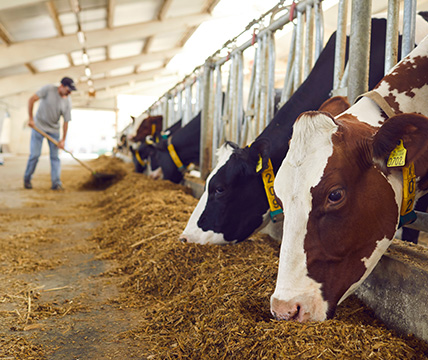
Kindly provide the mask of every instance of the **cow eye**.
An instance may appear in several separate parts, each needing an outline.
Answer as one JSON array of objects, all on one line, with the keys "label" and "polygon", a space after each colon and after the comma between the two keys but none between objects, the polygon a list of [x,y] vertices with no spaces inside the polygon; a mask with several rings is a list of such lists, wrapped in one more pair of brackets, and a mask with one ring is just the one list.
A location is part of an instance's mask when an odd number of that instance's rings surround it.
[{"label": "cow eye", "polygon": [[342,189],[336,189],[329,193],[328,199],[330,203],[337,203],[342,200],[342,199],[344,195],[344,190]]},{"label": "cow eye", "polygon": [[215,189],[215,191],[216,195],[220,195],[223,194],[224,190],[225,189],[221,186],[217,186]]}]

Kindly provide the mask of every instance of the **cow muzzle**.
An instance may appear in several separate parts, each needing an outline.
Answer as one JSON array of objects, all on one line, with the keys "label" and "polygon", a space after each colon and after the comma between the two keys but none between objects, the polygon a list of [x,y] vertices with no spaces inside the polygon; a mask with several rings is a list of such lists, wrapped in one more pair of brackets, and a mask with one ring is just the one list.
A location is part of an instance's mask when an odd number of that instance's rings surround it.
[{"label": "cow muzzle", "polygon": [[301,322],[314,321],[321,321],[326,319],[326,313],[323,308],[324,308],[323,304],[316,304],[315,308],[311,306],[305,305],[304,302],[300,302],[295,300],[286,301],[271,297],[271,312],[273,316],[276,320],[297,321]]}]

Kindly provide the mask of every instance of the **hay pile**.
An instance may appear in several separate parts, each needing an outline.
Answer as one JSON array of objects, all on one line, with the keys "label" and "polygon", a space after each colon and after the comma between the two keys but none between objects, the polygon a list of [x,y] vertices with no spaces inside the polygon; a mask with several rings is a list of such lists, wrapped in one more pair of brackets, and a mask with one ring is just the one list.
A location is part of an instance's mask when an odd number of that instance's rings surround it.
[{"label": "hay pile", "polygon": [[112,302],[124,309],[131,308],[138,309],[141,313],[140,326],[123,333],[121,337],[138,339],[143,352],[148,359],[271,359],[279,358],[296,359],[338,359],[421,359],[428,358],[428,344],[409,336],[401,336],[385,327],[359,300],[352,296],[340,306],[334,319],[324,322],[299,323],[274,321],[269,312],[269,298],[274,289],[277,270],[279,245],[265,236],[257,235],[239,245],[223,246],[205,246],[181,243],[177,240],[197,202],[184,187],[165,181],[154,181],[143,175],[128,173],[123,179],[107,189],[95,207],[105,219],[93,236],[103,251],[102,258],[118,260],[121,266],[105,276],[126,275],[121,296]]},{"label": "hay pile", "polygon": [[[98,176],[94,175],[89,172],[86,173],[86,177],[79,180],[77,184],[77,188],[81,190],[104,190],[113,184],[121,180],[125,176],[127,172],[127,168],[123,162],[123,161],[117,158],[109,157],[103,155],[94,160],[89,163],[89,167],[95,171]],[[103,175],[111,175],[111,177],[103,178]]]}]

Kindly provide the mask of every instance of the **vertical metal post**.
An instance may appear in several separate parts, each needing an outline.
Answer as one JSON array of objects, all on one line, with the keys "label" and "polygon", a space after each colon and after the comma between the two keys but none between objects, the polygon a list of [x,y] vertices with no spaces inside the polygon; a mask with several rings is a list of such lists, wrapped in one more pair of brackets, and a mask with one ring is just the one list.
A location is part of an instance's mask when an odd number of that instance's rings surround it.
[{"label": "vertical metal post", "polygon": [[262,43],[261,49],[259,66],[260,68],[260,76],[259,99],[258,120],[257,135],[261,133],[265,126],[264,126],[266,110],[267,88],[268,84],[267,83],[266,75],[267,71],[267,55],[266,51],[267,47],[267,34],[264,34],[261,39],[261,45]]},{"label": "vertical metal post", "polygon": [[183,95],[183,89],[179,89],[176,97],[177,101],[177,110],[175,118],[178,122],[181,118],[183,122],[186,123],[186,121],[183,121],[183,98],[182,93]]},{"label": "vertical metal post", "polygon": [[241,138],[241,142],[238,144],[242,147],[246,145],[249,140],[251,131],[253,133],[254,123],[255,111],[255,84],[256,80],[257,58],[257,50],[254,53],[254,59],[252,67],[249,93],[247,101],[247,105],[244,119],[244,123]]},{"label": "vertical metal post", "polygon": [[314,2],[315,22],[316,33],[315,40],[315,49],[314,60],[315,62],[318,58],[324,47],[324,24],[322,8],[321,4],[321,0],[318,0]]},{"label": "vertical metal post", "polygon": [[185,107],[184,112],[183,119],[185,119],[187,124],[193,117],[192,114],[192,84],[190,78],[185,85],[185,97],[184,95],[185,101]]},{"label": "vertical metal post", "polygon": [[305,80],[312,68],[313,56],[314,22],[313,9],[311,5],[306,5],[306,21],[305,44],[305,50],[304,73]]},{"label": "vertical metal post", "polygon": [[289,51],[287,62],[286,72],[285,76],[283,89],[282,89],[280,106],[286,103],[291,96],[292,91],[293,79],[293,66],[295,54],[296,40],[297,28],[298,27],[294,26]]},{"label": "vertical metal post", "polygon": [[168,96],[166,93],[165,95],[162,99],[162,113],[163,117],[162,121],[163,129],[166,129],[168,126]]},{"label": "vertical metal post", "polygon": [[212,92],[213,74],[211,61],[207,61],[204,65],[203,82],[204,92],[201,119],[200,146],[200,167],[201,177],[204,181],[210,173],[210,161],[212,157],[212,151],[213,119],[211,110],[212,108],[211,102],[213,99]]},{"label": "vertical metal post", "polygon": [[199,74],[196,79],[196,83],[195,100],[195,104],[194,109],[193,116],[195,116],[201,111],[202,105],[201,107],[202,102],[203,92],[202,80],[202,76]]},{"label": "vertical metal post", "polygon": [[334,70],[333,90],[339,89],[341,80],[343,77],[345,66],[346,42],[347,11],[348,5],[348,0],[340,0],[338,7],[338,17],[336,37],[335,51]]},{"label": "vertical metal post", "polygon": [[236,127],[237,135],[235,140],[237,144],[240,144],[241,140],[242,129],[243,123],[243,83],[244,77],[243,73],[244,69],[244,61],[243,54],[240,50],[240,52],[236,54],[237,60],[237,94],[237,122]]},{"label": "vertical metal post", "polygon": [[237,87],[236,75],[237,71],[236,67],[237,63],[236,55],[232,55],[230,62],[229,75],[229,86],[228,93],[229,103],[228,115],[229,113],[228,120],[228,140],[233,141],[237,141],[235,140],[236,134],[236,113]]},{"label": "vertical metal post", "polygon": [[368,72],[370,52],[371,17],[371,0],[353,0],[352,4],[351,25],[349,65],[348,100],[352,104],[358,96],[368,90]]},{"label": "vertical metal post", "polygon": [[402,47],[401,58],[403,58],[413,50],[415,43],[415,34],[416,12],[416,0],[404,0],[403,28]]},{"label": "vertical metal post", "polygon": [[212,165],[215,166],[216,161],[215,152],[218,147],[221,140],[222,126],[223,126],[222,121],[222,109],[223,105],[222,96],[222,88],[221,69],[221,65],[217,64],[214,71],[216,79],[215,84],[215,94],[213,114],[213,130],[212,153]]},{"label": "vertical metal post", "polygon": [[262,57],[263,49],[263,39],[260,37],[258,37],[257,42],[257,48],[255,56],[256,60],[255,75],[255,89],[254,106],[255,132],[258,133],[260,126],[260,99],[262,75],[263,61]]},{"label": "vertical metal post", "polygon": [[267,104],[267,108],[265,122],[265,128],[273,118],[274,111],[275,89],[275,58],[276,60],[275,51],[275,40],[273,32],[269,31],[267,35],[267,39],[268,41],[267,45],[268,55],[268,85]]},{"label": "vertical metal post", "polygon": [[400,0],[389,0],[388,3],[387,26],[386,33],[385,60],[384,72],[385,74],[397,63],[398,51],[398,24],[399,14]]},{"label": "vertical metal post", "polygon": [[303,15],[301,11],[297,11],[297,29],[295,53],[294,76],[294,86],[295,88],[299,87],[302,81],[302,66],[303,58],[302,54],[303,44],[304,39],[303,36],[304,28],[303,19]]},{"label": "vertical metal post", "polygon": [[168,114],[167,127],[171,126],[174,122],[175,118],[175,97],[173,94],[169,93],[168,96]]}]

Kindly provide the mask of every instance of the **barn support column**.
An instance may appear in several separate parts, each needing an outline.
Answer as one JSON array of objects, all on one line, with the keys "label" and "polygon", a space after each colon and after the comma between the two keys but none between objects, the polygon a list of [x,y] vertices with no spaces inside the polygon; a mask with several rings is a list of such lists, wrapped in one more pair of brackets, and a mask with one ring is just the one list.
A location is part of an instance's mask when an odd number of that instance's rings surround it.
[{"label": "barn support column", "polygon": [[352,105],[357,97],[368,90],[368,74],[370,51],[371,15],[371,0],[352,0],[351,27],[350,44],[349,67],[348,100]]}]

